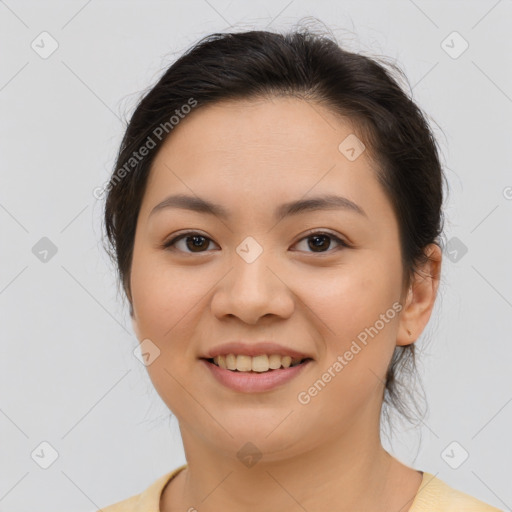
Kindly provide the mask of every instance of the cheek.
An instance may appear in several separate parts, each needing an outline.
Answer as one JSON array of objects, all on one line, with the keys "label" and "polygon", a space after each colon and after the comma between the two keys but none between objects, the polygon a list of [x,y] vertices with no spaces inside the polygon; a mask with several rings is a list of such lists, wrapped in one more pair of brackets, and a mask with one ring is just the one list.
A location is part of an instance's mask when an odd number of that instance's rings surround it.
[{"label": "cheek", "polygon": [[198,328],[200,316],[204,310],[209,291],[215,280],[210,271],[200,272],[197,267],[185,269],[173,266],[160,254],[141,251],[138,253],[134,252],[131,281],[133,301],[139,340],[149,339],[159,348],[160,356],[146,368],[160,394],[172,396],[179,391],[179,384],[170,377],[169,373],[176,376],[181,383],[187,378],[191,367],[195,364],[197,356],[197,341],[203,335]]},{"label": "cheek", "polygon": [[365,261],[361,258],[358,265],[344,267],[325,274],[321,281],[317,278],[304,279],[302,293],[306,303],[314,315],[313,320],[318,327],[323,338],[324,363],[325,369],[334,364],[339,356],[343,356],[347,363],[343,371],[356,381],[354,385],[360,384],[369,374],[368,368],[383,378],[396,343],[396,336],[400,306],[397,302],[400,290],[400,274],[399,269],[388,267],[383,262]]},{"label": "cheek", "polygon": [[367,403],[373,402],[379,404],[387,370],[396,342],[397,315],[394,288],[396,280],[382,277],[389,274],[360,272],[353,269],[349,272],[338,272],[320,286],[308,287],[304,284],[304,297],[308,297],[307,305],[314,311],[314,322],[322,337],[321,358],[318,369],[306,388],[301,390],[312,398],[306,409],[310,417],[321,417],[327,426],[338,429],[357,416]]},{"label": "cheek", "polygon": [[174,326],[191,311],[204,293],[197,279],[192,281],[190,272],[186,272],[170,265],[162,256],[141,250],[134,252],[131,277],[131,283],[133,302],[141,334],[147,337],[151,335],[161,339],[172,334]]},{"label": "cheek", "polygon": [[333,336],[344,336],[348,333],[352,333],[374,323],[387,309],[391,308],[394,301],[399,297],[400,287],[399,279],[394,278],[397,274],[394,269],[386,268],[376,269],[362,263],[357,266],[349,266],[322,273],[322,277],[305,274],[301,276],[300,295],[317,316],[326,324],[326,330]]},{"label": "cheek", "polygon": [[[134,251],[131,280],[133,303],[136,316],[137,332],[140,342],[149,339],[158,349],[158,355],[146,368],[155,389],[172,412],[182,417],[191,406],[190,399],[183,391],[182,385],[186,385],[191,358],[196,356],[192,354],[190,339],[194,332],[194,307],[202,295],[196,283],[190,281],[186,274],[162,263],[162,259],[148,253]],[[200,410],[194,413],[200,416]],[[195,289],[195,293],[188,292]]]}]

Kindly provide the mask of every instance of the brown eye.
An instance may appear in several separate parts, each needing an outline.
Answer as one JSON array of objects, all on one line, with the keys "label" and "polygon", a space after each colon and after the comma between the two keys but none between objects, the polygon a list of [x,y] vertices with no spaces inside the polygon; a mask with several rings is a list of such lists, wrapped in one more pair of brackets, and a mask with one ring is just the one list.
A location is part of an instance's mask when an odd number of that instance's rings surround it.
[{"label": "brown eye", "polygon": [[299,241],[308,240],[307,247],[311,249],[311,251],[307,251],[305,252],[321,253],[328,252],[333,240],[338,246],[336,250],[342,247],[348,248],[349,246],[347,243],[332,233],[316,232],[310,234]]},{"label": "brown eye", "polygon": [[[183,252],[197,253],[206,252],[203,250],[208,248],[209,242],[213,241],[209,238],[199,233],[193,232],[187,232],[189,233],[184,233],[172,239],[164,244],[163,248],[175,250],[177,246],[177,243],[183,240],[185,245],[177,249]],[[187,250],[183,250],[184,246]]]},{"label": "brown eye", "polygon": [[[170,250],[178,250],[185,253],[200,253],[207,252],[210,242],[214,242],[209,238],[197,232],[187,232],[181,234],[162,245],[162,248]],[[331,233],[325,232],[313,232],[299,241],[309,240],[307,246],[310,250],[305,252],[320,253],[332,252],[343,247],[346,248],[350,247],[348,243]],[[330,250],[333,241],[337,244],[337,248]],[[178,242],[184,242],[180,248]]]}]

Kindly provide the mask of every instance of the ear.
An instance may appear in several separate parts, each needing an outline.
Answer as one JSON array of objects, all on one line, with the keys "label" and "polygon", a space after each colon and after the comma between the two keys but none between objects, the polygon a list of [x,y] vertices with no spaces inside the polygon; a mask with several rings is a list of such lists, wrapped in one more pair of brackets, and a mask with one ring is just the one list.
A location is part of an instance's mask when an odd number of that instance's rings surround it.
[{"label": "ear", "polygon": [[429,259],[413,274],[412,281],[408,290],[406,299],[401,312],[396,344],[402,346],[412,344],[420,335],[428,322],[432,312],[437,294],[440,278],[442,258],[442,252],[440,247],[436,244],[429,244],[425,251]]}]

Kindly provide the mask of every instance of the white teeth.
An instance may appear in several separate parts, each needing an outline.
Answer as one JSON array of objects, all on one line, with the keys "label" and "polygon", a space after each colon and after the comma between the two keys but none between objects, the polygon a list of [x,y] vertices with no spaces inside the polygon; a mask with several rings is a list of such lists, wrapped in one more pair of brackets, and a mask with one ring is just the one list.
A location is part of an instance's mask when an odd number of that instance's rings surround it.
[{"label": "white teeth", "polygon": [[267,355],[262,355],[258,356],[252,357],[252,371],[259,372],[264,372],[269,370],[269,359]]},{"label": "white teeth", "polygon": [[289,367],[291,364],[292,358],[289,356],[283,356],[281,362],[282,366],[285,368]]},{"label": "white teeth", "polygon": [[281,367],[281,356],[279,355],[274,354],[269,357],[269,367],[272,369],[277,369]]},{"label": "white teeth", "polygon": [[243,371],[247,372],[252,370],[252,360],[251,356],[243,355],[238,355],[237,358],[237,370],[239,371]]},{"label": "white teeth", "polygon": [[226,363],[227,369],[232,370],[236,370],[237,368],[237,357],[233,354],[228,354],[226,357]]},{"label": "white teeth", "polygon": [[243,355],[227,354],[229,355],[220,355],[213,358],[213,362],[220,367],[226,369],[234,371],[235,370],[242,372],[248,372],[252,371],[257,372],[264,372],[281,368],[281,367],[286,368],[297,364],[302,360],[299,358],[293,358],[290,356],[281,356],[277,354],[267,355],[259,355],[254,357]]}]

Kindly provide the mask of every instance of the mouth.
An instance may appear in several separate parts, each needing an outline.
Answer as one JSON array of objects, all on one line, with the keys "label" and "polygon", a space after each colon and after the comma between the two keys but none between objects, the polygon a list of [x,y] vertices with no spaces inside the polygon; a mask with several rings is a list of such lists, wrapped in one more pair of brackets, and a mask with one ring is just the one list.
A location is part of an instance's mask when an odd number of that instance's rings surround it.
[{"label": "mouth", "polygon": [[238,393],[252,393],[269,392],[273,390],[280,389],[287,383],[291,381],[307,370],[314,360],[309,357],[292,360],[291,356],[273,355],[269,356],[265,355],[253,356],[229,354],[225,356],[221,355],[211,358],[199,358],[216,381],[222,385]]},{"label": "mouth", "polygon": [[288,368],[291,368],[302,365],[314,359],[308,357],[304,358],[293,358],[290,356],[282,356],[275,354],[269,356],[266,355],[252,356],[229,354],[224,356],[222,355],[211,358],[200,358],[205,361],[220,368],[236,373],[265,374]]}]

